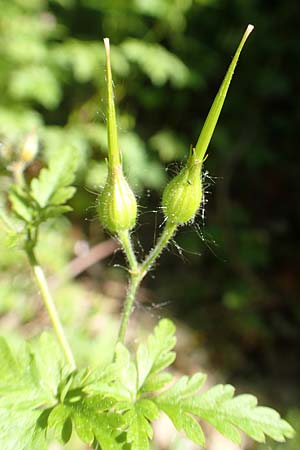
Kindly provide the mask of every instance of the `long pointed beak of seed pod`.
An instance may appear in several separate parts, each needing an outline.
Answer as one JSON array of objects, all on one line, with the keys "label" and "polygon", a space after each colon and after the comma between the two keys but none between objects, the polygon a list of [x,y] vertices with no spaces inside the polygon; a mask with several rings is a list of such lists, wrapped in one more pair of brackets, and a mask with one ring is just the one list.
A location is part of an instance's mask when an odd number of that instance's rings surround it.
[{"label": "long pointed beak of seed pod", "polygon": [[103,226],[113,233],[119,233],[125,230],[129,230],[133,228],[135,224],[137,215],[137,204],[136,199],[123,173],[118,142],[115,108],[113,94],[113,85],[111,69],[109,39],[105,37],[104,42],[106,57],[107,91],[107,126],[108,148],[108,176],[104,188],[101,193],[98,200],[97,210],[99,218]]},{"label": "long pointed beak of seed pod", "polygon": [[210,142],[217,123],[229,88],[239,57],[244,45],[254,28],[254,25],[248,25],[240,42],[230,65],[209,112],[196,145],[196,151],[198,159],[203,160]]},{"label": "long pointed beak of seed pod", "polygon": [[114,102],[113,89],[113,85],[111,68],[110,51],[110,43],[109,38],[104,38],[104,42],[106,57],[106,66],[107,88],[107,127],[108,149],[108,160],[110,168],[120,164],[120,154],[118,145],[118,141],[117,128],[115,106]]}]

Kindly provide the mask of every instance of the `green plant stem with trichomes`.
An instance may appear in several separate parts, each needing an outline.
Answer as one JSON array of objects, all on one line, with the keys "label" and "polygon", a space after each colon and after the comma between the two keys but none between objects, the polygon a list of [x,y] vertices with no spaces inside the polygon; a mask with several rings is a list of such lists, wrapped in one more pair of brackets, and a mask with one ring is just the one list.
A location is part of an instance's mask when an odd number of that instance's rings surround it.
[{"label": "green plant stem with trichomes", "polygon": [[131,272],[135,272],[138,268],[138,264],[134,251],[130,236],[130,232],[127,230],[123,230],[118,233],[118,238],[121,244],[128,261],[130,269]]},{"label": "green plant stem with trichomes", "polygon": [[34,249],[29,248],[26,250],[28,257],[37,284],[40,290],[41,295],[52,325],[54,331],[61,348],[65,356],[66,360],[69,364],[72,370],[76,370],[76,365],[74,357],[71,349],[66,337],[53,299],[51,295],[47,281],[44,272],[42,268],[39,264],[34,253]]},{"label": "green plant stem with trichomes", "polygon": [[158,257],[159,257],[163,250],[168,244],[171,239],[174,235],[177,229],[177,225],[167,221],[162,233],[155,246],[150,252],[141,265],[141,269],[142,279],[147,274]]},{"label": "green plant stem with trichomes", "polygon": [[[129,286],[124,306],[119,333],[118,342],[124,342],[129,320],[133,307],[136,292],[142,280],[145,276],[168,243],[176,231],[178,224],[172,220],[172,222],[167,220],[165,227],[156,245],[142,263],[138,265],[130,239],[129,231],[118,233],[117,234],[128,260],[130,269],[129,271],[130,275]],[[195,152],[197,159],[201,162],[203,161],[221,112],[240,54],[247,39],[254,27],[249,24],[240,42],[220,88],[211,107],[195,147]],[[110,62],[109,39],[104,39],[107,61],[108,101],[108,133],[109,155],[109,164],[113,165],[119,163],[120,156],[117,144],[117,133],[115,113],[112,89],[112,80]],[[182,190],[182,185],[178,187]]]},{"label": "green plant stem with trichomes", "polygon": [[124,309],[122,315],[121,322],[119,330],[118,338],[118,342],[124,343],[129,321],[137,291],[142,279],[140,274],[135,274],[131,273],[126,297],[124,305]]},{"label": "green plant stem with trichomes", "polygon": [[[156,245],[140,265],[136,258],[130,235],[130,230],[132,226],[124,227],[124,225],[118,229],[115,222],[117,221],[119,215],[113,215],[114,223],[112,228],[116,228],[116,235],[122,247],[128,261],[129,269],[129,283],[119,330],[118,341],[123,343],[124,341],[137,290],[142,280],[145,276],[168,243],[171,238],[174,234],[177,226],[167,221],[163,231]],[[119,152],[115,109],[113,93],[113,87],[110,57],[110,48],[109,39],[105,37],[104,42],[106,58],[107,94],[107,127],[108,149],[108,170],[116,174],[116,169],[120,170],[121,164],[120,152]],[[109,228],[110,222],[106,226]],[[118,227],[121,224],[117,223]]]},{"label": "green plant stem with trichomes", "polygon": [[124,307],[119,330],[118,341],[124,343],[130,317],[132,312],[137,290],[140,284],[153,265],[173,236],[177,228],[177,226],[171,223],[167,222],[162,233],[155,246],[150,252],[149,254],[141,264],[137,263],[128,232],[123,232],[118,234],[118,237],[122,245],[130,265],[129,275],[130,274],[128,289],[124,304]]}]

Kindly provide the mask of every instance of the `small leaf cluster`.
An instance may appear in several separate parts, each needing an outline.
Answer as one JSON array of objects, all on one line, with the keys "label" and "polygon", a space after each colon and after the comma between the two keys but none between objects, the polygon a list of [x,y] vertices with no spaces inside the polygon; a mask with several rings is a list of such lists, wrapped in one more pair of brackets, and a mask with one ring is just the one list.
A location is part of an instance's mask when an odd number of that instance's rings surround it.
[{"label": "small leaf cluster", "polygon": [[293,436],[293,428],[270,408],[257,406],[257,399],[251,395],[241,395],[234,397],[234,388],[229,385],[218,385],[199,393],[207,376],[199,372],[190,377],[184,376],[175,381],[172,373],[165,370],[174,362],[175,326],[170,320],[162,319],[144,344],[139,343],[134,357],[122,343],[117,344],[113,362],[101,370],[84,369],[72,371],[64,365],[64,359],[53,336],[48,333],[42,334],[38,341],[11,349],[4,339],[0,339],[0,352],[2,364],[0,379],[0,436],[3,450],[46,450],[49,438],[53,436],[63,444],[68,442],[74,430],[84,443],[106,450],[147,450],[153,435],[151,422],[159,417],[162,411],[167,414],[178,431],[183,431],[194,443],[205,446],[205,438],[199,419],[207,421],[226,437],[237,443],[241,441],[240,430],[259,442],[265,442],[265,435],[279,442]]},{"label": "small leaf cluster", "polygon": [[[75,187],[70,185],[74,182],[78,161],[78,154],[74,148],[66,146],[60,154],[54,151],[49,161],[49,166],[42,169],[37,177],[32,179],[28,186],[25,181],[12,184],[9,191],[9,200],[11,205],[12,215],[11,219],[7,217],[2,209],[0,219],[8,229],[12,237],[26,237],[32,246],[36,244],[39,225],[49,219],[57,217],[73,209],[65,203],[75,194]],[[17,223],[21,225],[17,227]]]}]

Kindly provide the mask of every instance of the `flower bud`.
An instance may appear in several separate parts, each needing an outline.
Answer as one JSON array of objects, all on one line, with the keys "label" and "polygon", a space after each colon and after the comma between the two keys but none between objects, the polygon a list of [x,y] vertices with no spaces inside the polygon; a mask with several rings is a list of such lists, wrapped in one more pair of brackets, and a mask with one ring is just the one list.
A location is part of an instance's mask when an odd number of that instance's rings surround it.
[{"label": "flower bud", "polygon": [[173,178],[166,187],[163,193],[162,202],[163,211],[167,221],[176,225],[181,225],[193,219],[200,206],[202,198],[202,187],[201,174],[202,160],[197,159],[194,148],[191,153],[185,166],[178,175]]},{"label": "flower bud", "polygon": [[97,208],[98,215],[102,225],[112,233],[118,233],[122,231],[132,229],[135,225],[137,213],[137,205],[135,197],[123,174],[121,166],[116,166],[111,170],[109,171],[106,183],[102,192],[99,197],[99,200]]}]

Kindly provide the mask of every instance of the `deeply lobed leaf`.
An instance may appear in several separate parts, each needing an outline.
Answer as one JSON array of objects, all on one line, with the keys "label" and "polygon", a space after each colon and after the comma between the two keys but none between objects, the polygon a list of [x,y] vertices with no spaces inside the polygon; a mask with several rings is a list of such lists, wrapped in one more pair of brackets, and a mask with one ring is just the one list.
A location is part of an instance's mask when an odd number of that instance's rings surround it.
[{"label": "deeply lobed leaf", "polygon": [[134,404],[130,406],[124,414],[124,418],[126,423],[126,439],[130,446],[131,450],[141,450],[139,449],[148,450],[149,448],[149,439],[152,439],[153,435],[153,431],[150,422],[154,420],[159,416],[159,412],[157,407],[153,401],[146,399],[141,399]]},{"label": "deeply lobed leaf", "polygon": [[9,192],[9,199],[12,205],[12,209],[18,218],[25,222],[29,223],[33,221],[35,212],[34,207],[30,198],[28,194],[24,189],[17,185],[13,185]]},{"label": "deeply lobed leaf", "polygon": [[31,196],[38,204],[42,208],[49,206],[57,206],[62,205],[74,195],[75,189],[74,187],[70,186],[74,180],[78,162],[78,155],[75,149],[66,146],[59,155],[55,154],[50,160],[49,167],[41,170],[38,178],[34,178],[31,183]]},{"label": "deeply lobed leaf", "polygon": [[44,333],[37,343],[32,345],[26,344],[20,345],[18,349],[11,349],[4,339],[0,337],[0,355],[2,366],[0,374],[0,427],[1,449],[6,450],[47,450],[46,434],[48,409],[55,405],[56,399],[57,387],[61,376],[64,371],[62,363],[62,356],[52,335]]},{"label": "deeply lobed leaf", "polygon": [[252,395],[242,395],[234,397],[234,388],[230,385],[219,385],[215,386],[204,393],[195,395],[205,378],[198,373],[191,378],[183,377],[172,387],[155,398],[156,403],[170,418],[178,430],[183,429],[190,438],[195,442],[204,445],[205,441],[203,433],[200,427],[196,432],[192,433],[190,421],[191,416],[205,420],[215,427],[219,432],[232,441],[238,444],[241,444],[241,436],[238,430],[242,431],[255,440],[259,442],[265,442],[265,436],[269,436],[276,441],[283,442],[288,438],[292,437],[294,432],[291,426],[285,421],[280,416],[276,411],[270,408],[257,406],[257,399]]},{"label": "deeply lobed leaf", "polygon": [[[2,371],[0,375],[0,437],[3,450],[47,450],[46,431],[51,428],[57,440],[64,444],[69,441],[73,428],[85,444],[93,445],[97,442],[102,450],[147,450],[153,435],[151,422],[157,418],[161,409],[169,416],[177,430],[183,430],[190,439],[200,446],[205,446],[205,437],[198,419],[207,421],[226,437],[239,444],[241,440],[240,431],[244,432],[256,441],[264,442],[266,435],[279,442],[293,436],[293,428],[271,408],[258,406],[256,397],[247,394],[234,397],[234,388],[229,385],[217,385],[203,393],[198,393],[206,378],[205,374],[197,373],[191,377],[185,376],[159,394],[156,386],[164,387],[172,375],[160,371],[164,367],[174,345],[174,325],[169,321],[161,320],[145,345],[139,345],[135,364],[127,348],[121,344],[117,345],[114,361],[104,369],[92,371],[87,368],[70,373],[63,365],[63,358],[54,338],[48,334],[44,334],[34,344],[21,346],[19,350],[11,350],[4,339],[0,339],[0,357],[2,361]],[[150,391],[151,383],[155,390]]]},{"label": "deeply lobed leaf", "polygon": [[169,320],[163,318],[154,329],[154,333],[149,336],[147,342],[139,345],[136,354],[136,362],[138,377],[138,388],[147,391],[150,387],[153,390],[161,389],[164,385],[170,381],[170,377],[163,375],[163,377],[158,373],[172,364],[175,358],[175,352],[171,351],[174,347],[176,342],[175,334],[175,325]]}]

